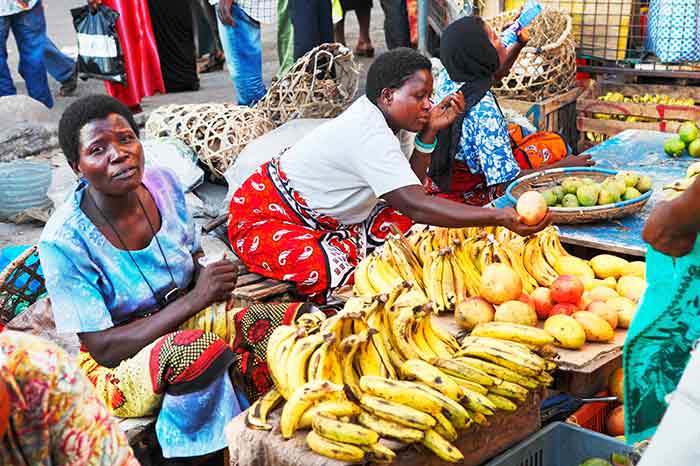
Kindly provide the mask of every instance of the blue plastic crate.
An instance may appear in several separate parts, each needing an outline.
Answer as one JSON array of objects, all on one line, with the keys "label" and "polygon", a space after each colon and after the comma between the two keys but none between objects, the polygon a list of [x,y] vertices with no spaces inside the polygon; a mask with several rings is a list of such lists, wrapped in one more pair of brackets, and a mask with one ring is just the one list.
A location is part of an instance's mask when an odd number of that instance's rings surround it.
[{"label": "blue plastic crate", "polygon": [[546,427],[503,454],[488,462],[483,466],[577,466],[584,461],[593,457],[597,457],[609,460],[613,453],[625,454],[632,451],[631,447],[611,437],[565,423],[557,422]]}]

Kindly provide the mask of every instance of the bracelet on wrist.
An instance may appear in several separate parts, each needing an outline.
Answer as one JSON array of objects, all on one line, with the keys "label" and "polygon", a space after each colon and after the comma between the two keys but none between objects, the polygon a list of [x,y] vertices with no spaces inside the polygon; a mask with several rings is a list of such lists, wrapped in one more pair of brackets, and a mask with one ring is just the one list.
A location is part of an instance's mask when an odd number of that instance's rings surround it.
[{"label": "bracelet on wrist", "polygon": [[437,138],[436,136],[432,144],[427,144],[420,140],[420,134],[416,135],[414,142],[415,148],[420,152],[428,154],[432,153],[435,149],[437,145]]}]

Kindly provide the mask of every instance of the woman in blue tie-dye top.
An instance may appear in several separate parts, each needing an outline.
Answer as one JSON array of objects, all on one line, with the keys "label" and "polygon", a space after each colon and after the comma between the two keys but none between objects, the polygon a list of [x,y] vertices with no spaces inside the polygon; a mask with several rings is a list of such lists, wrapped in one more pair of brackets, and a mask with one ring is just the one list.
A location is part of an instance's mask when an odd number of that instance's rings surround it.
[{"label": "woman in blue tie-dye top", "polygon": [[[238,359],[250,360],[231,348],[237,330],[247,335],[257,334],[223,325],[225,334],[218,335],[195,328],[202,311],[232,323],[226,312],[234,312],[227,303],[236,284],[237,268],[226,258],[202,268],[198,260],[202,254],[198,232],[187,211],[184,194],[173,174],[166,170],[145,166],[137,125],[127,107],[108,96],[90,96],[77,101],[66,110],[59,125],[59,139],[67,161],[81,180],[69,199],[57,210],[45,227],[38,247],[58,332],[77,333],[81,341],[80,365],[112,412],[120,417],[141,417],[159,412],[156,429],[165,458],[199,457],[217,453],[226,446],[223,426],[247,405],[245,381],[255,384],[259,392],[267,379],[255,373],[243,374]],[[269,329],[280,323],[279,315],[293,315],[304,306],[298,305],[289,313],[290,306],[261,306],[253,310],[261,319],[250,318],[250,308],[243,310],[246,321]],[[268,332],[257,332],[259,340],[246,343],[265,344]],[[245,319],[236,318],[236,327]],[[243,383],[232,384],[232,378]]]}]

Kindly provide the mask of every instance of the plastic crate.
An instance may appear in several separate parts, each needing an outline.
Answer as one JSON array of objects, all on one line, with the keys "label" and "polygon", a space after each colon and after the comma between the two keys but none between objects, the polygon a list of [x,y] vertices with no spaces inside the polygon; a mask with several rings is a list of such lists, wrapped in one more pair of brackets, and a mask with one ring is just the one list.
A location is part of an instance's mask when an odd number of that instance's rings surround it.
[{"label": "plastic crate", "polygon": [[[600,402],[596,403],[590,403],[583,406],[566,419],[568,423],[587,429],[604,434],[606,430],[606,420],[607,416],[617,404],[612,402]],[[607,391],[601,391],[594,396],[599,397],[609,396]]]},{"label": "plastic crate", "polygon": [[613,453],[625,454],[633,451],[631,447],[611,437],[564,423],[559,422],[551,424],[528,438],[508,451],[488,462],[483,466],[576,466],[588,459],[598,457],[608,460]]}]

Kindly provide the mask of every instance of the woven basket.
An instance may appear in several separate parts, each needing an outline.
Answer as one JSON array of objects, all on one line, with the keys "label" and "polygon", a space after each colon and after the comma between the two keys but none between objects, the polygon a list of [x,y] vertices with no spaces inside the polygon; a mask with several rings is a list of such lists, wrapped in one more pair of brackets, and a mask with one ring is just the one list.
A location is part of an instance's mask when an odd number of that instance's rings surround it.
[{"label": "woven basket", "polygon": [[25,309],[46,294],[45,282],[39,271],[40,264],[37,245],[29,248],[9,264],[0,274],[0,322],[6,324]]},{"label": "woven basket", "polygon": [[[544,9],[530,27],[530,39],[527,46],[523,48],[509,74],[492,88],[499,95],[534,102],[540,101],[548,97],[570,90],[575,84],[576,61],[575,44],[572,34],[572,19],[568,14],[552,9]],[[505,25],[514,19],[515,11],[510,11],[486,20],[497,31],[502,30]]]},{"label": "woven basket", "polygon": [[[648,191],[636,199],[600,206],[568,208],[549,208],[553,216],[553,224],[571,224],[592,223],[621,218],[637,213],[642,210],[651,197],[654,191]],[[515,204],[520,195],[531,190],[542,191],[561,183],[561,179],[574,176],[591,178],[598,183],[606,178],[618,174],[613,170],[594,168],[565,168],[547,170],[523,177],[511,184],[506,191],[506,195],[510,202]]]},{"label": "woven basket", "polygon": [[211,103],[209,104],[171,105],[160,107],[151,114],[145,126],[147,137],[175,137],[183,141],[196,152],[200,161],[207,167],[214,178],[223,178],[223,174],[249,142],[273,129],[273,125],[262,111],[243,106]]},{"label": "woven basket", "polygon": [[355,63],[352,51],[340,44],[334,43],[320,45],[301,57],[283,77],[272,85],[265,96],[255,106],[277,127],[292,119],[299,118],[333,118],[342,112],[351,102],[357,91],[359,80],[359,66]]}]

